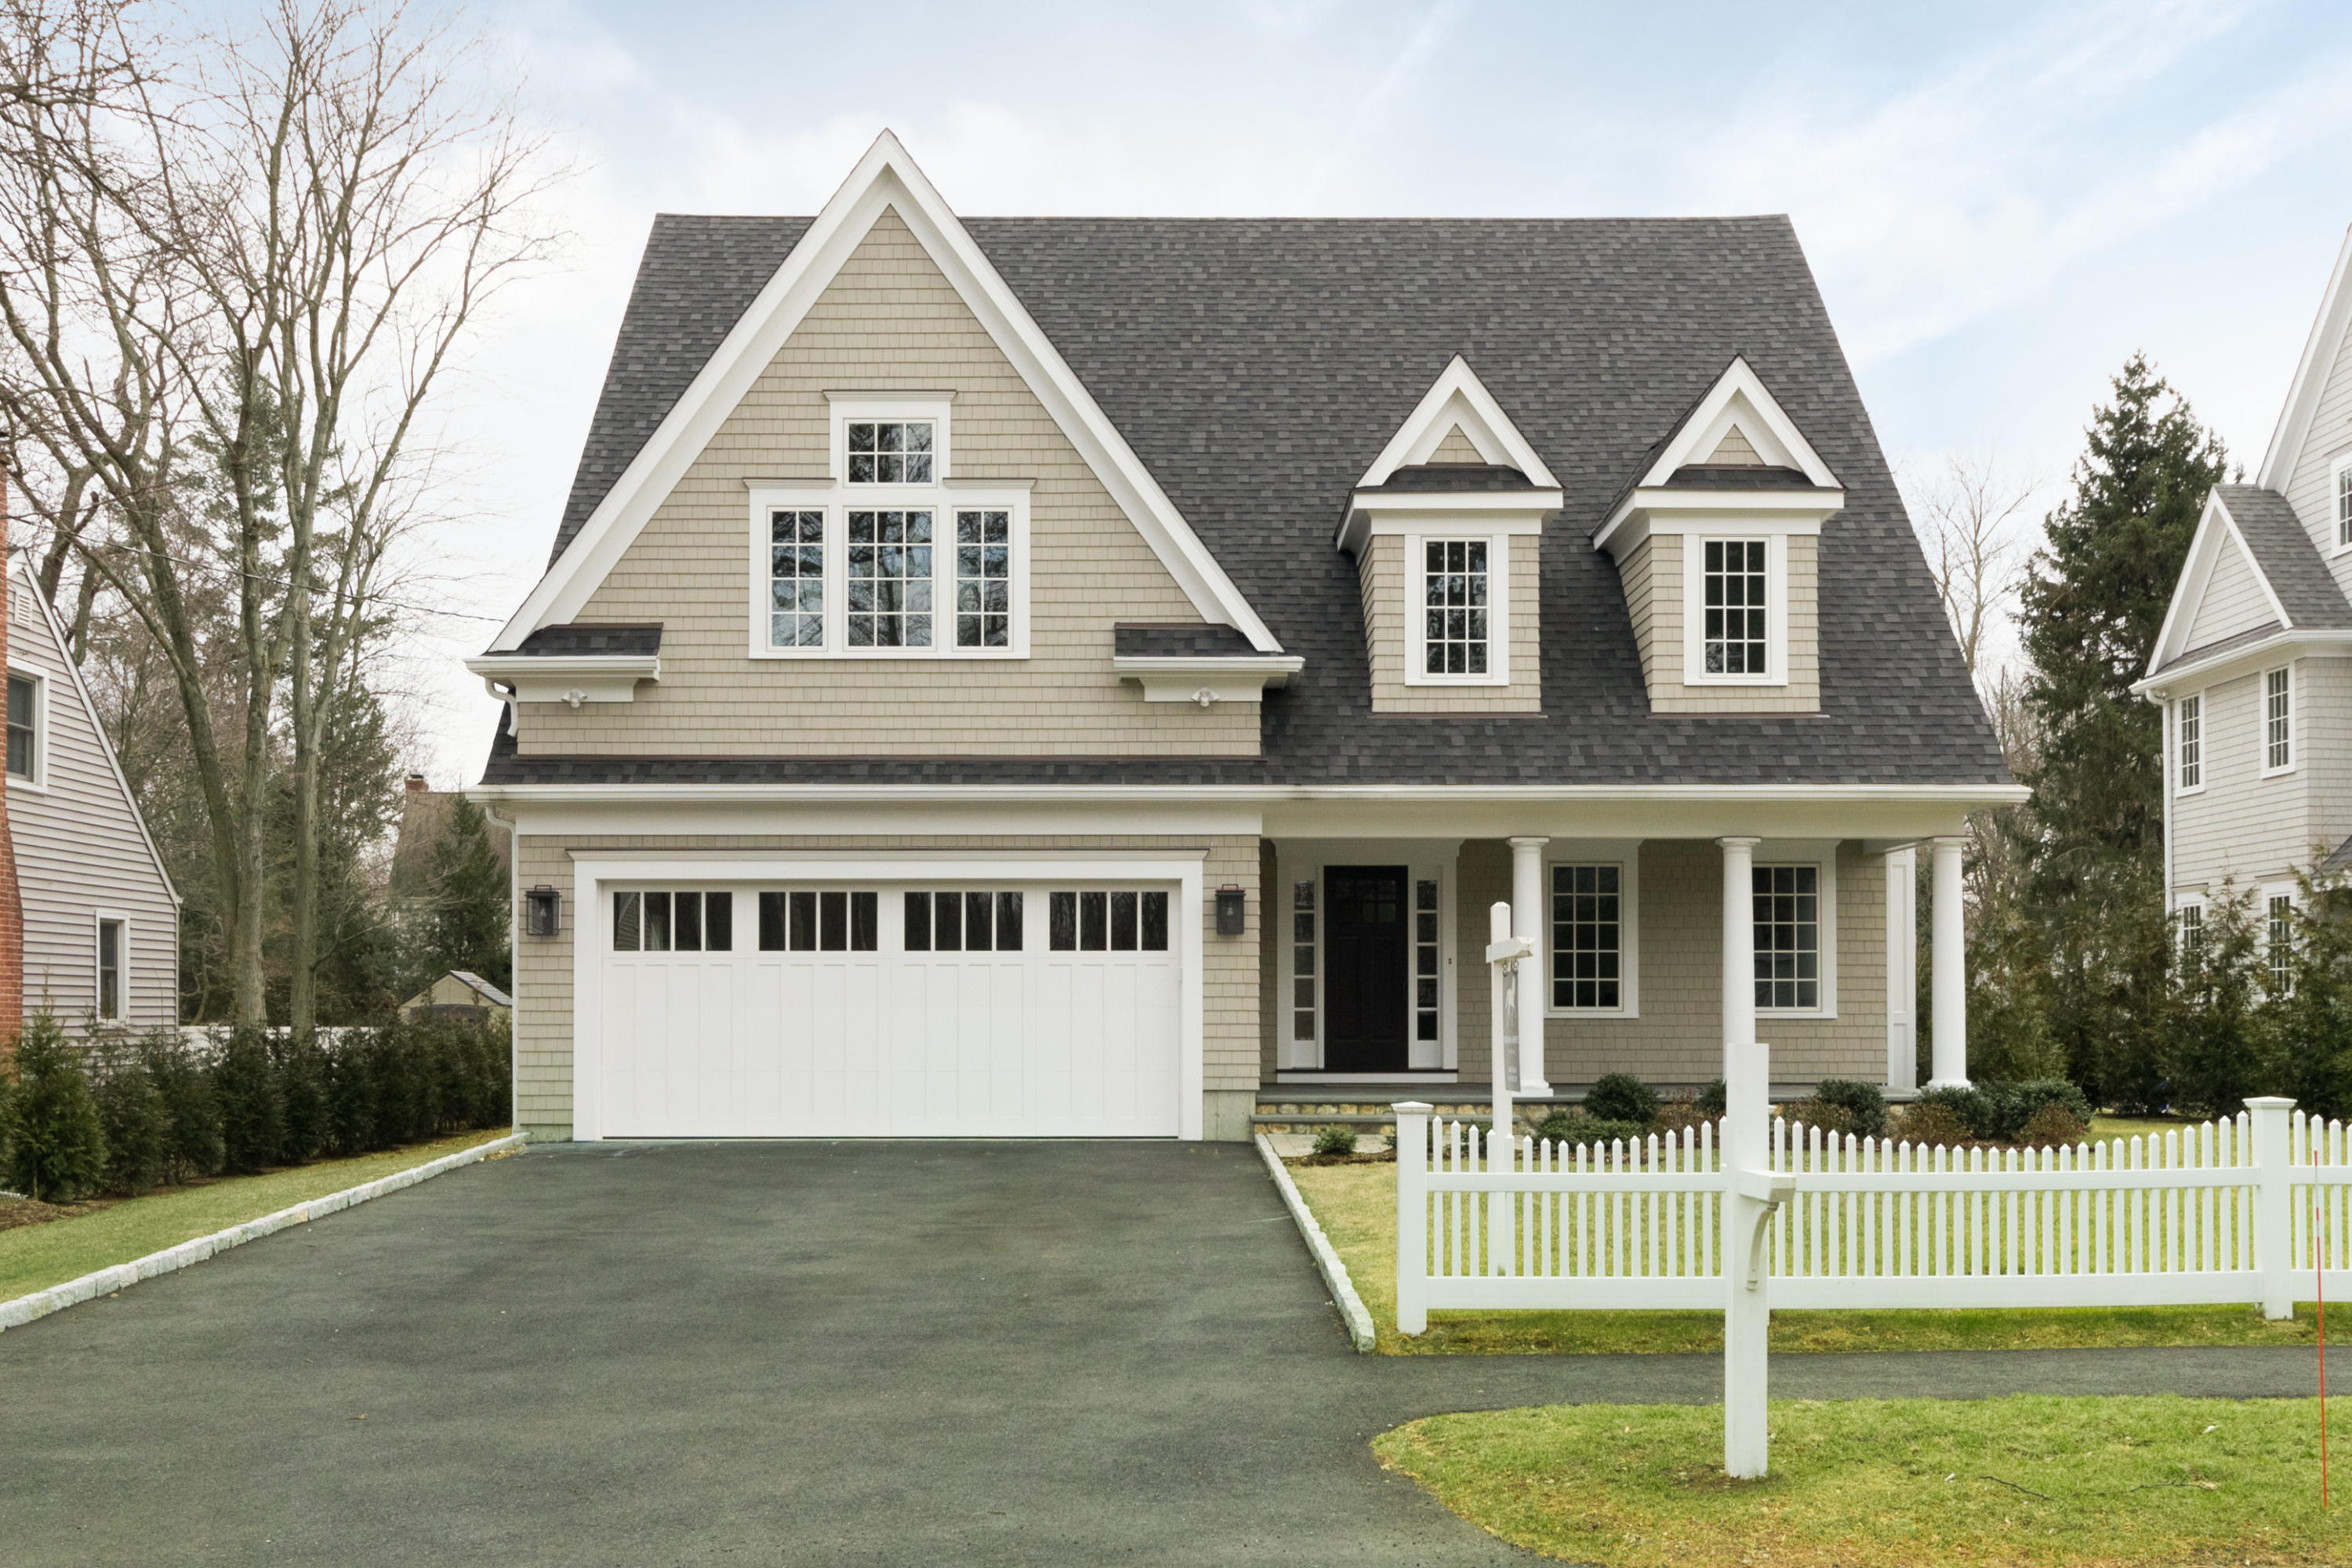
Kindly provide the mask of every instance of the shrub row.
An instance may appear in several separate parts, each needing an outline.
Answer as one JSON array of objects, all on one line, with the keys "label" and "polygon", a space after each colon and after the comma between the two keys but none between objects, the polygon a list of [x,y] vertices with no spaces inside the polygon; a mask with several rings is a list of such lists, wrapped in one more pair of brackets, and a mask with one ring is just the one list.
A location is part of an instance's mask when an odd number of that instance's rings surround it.
[{"label": "shrub row", "polygon": [[207,1045],[193,1045],[175,1029],[78,1044],[45,1015],[31,1021],[19,1037],[12,1073],[0,1081],[0,1167],[9,1186],[47,1202],[70,1201],[100,1193],[135,1194],[160,1184],[395,1148],[456,1131],[505,1125],[509,1118],[510,1068],[505,1026],[395,1020],[296,1039],[246,1027],[217,1033]]},{"label": "shrub row", "polygon": [[2016,1142],[2046,1107],[2057,1107],[2079,1125],[2087,1127],[2094,1110],[2082,1089],[2065,1079],[2041,1079],[2011,1083],[1990,1083],[1969,1088],[1932,1088],[1920,1093],[1916,1110],[1939,1107],[1974,1140],[1990,1142]]}]

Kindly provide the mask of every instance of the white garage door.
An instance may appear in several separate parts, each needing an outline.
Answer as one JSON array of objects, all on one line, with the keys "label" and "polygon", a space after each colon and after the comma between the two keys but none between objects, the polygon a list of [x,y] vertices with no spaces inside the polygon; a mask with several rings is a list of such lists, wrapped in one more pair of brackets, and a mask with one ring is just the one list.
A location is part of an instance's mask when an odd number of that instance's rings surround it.
[{"label": "white garage door", "polygon": [[1175,1136],[1179,1124],[1184,932],[1174,886],[894,884],[701,887],[612,884],[603,892],[595,1040],[599,1134],[609,1137]]}]

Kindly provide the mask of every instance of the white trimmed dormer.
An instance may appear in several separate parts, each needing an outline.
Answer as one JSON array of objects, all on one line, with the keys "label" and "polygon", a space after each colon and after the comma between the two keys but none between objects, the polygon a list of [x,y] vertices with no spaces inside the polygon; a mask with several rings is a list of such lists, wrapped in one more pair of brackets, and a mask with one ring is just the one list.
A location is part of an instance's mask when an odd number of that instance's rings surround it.
[{"label": "white trimmed dormer", "polygon": [[1737,357],[1662,445],[1657,456],[1592,535],[1595,548],[1607,552],[1620,569],[1653,711],[1676,713],[1814,712],[1820,706],[1818,590],[1819,534],[1824,520],[1843,507],[1843,485],[1744,359]]},{"label": "white trimmed dormer", "polygon": [[1461,356],[1456,355],[1411,413],[1352,490],[1335,542],[1358,565],[1374,711],[1397,713],[1538,712],[1541,709],[1539,592],[1541,532],[1545,520],[1563,504],[1560,489],[1547,466]]}]

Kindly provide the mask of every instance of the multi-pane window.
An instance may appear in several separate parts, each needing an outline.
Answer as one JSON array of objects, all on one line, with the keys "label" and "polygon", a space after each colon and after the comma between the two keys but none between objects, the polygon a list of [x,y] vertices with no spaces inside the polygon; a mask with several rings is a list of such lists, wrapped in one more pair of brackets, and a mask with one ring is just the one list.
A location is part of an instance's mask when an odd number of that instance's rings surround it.
[{"label": "multi-pane window", "polygon": [[779,510],[771,513],[771,647],[820,647],[824,642],[824,511],[809,510]]},{"label": "multi-pane window", "polygon": [[1049,945],[1053,951],[1168,951],[1170,898],[1164,890],[1053,891],[1049,897]]},{"label": "multi-pane window", "polygon": [[2179,702],[2177,722],[2178,786],[2181,791],[2201,788],[2201,724],[2202,708],[2201,695],[2183,698]]},{"label": "multi-pane window", "polygon": [[118,1019],[123,1015],[123,972],[126,923],[120,920],[100,919],[97,930],[97,1016],[101,1019]]},{"label": "multi-pane window", "polygon": [[873,952],[878,950],[878,895],[873,891],[796,889],[761,891],[758,897],[759,950],[765,952]]},{"label": "multi-pane window", "polygon": [[1812,1009],[1820,1006],[1820,925],[1818,867],[1801,866],[1758,866],[1751,868],[1756,1006],[1769,1009]]},{"label": "multi-pane window", "polygon": [[1622,1005],[1622,868],[1615,865],[1558,865],[1552,868],[1552,1006],[1561,1009],[1616,1009]]},{"label": "multi-pane window", "polygon": [[1011,518],[1008,510],[986,510],[959,511],[956,519],[955,584],[956,647],[1003,647],[1008,646],[1011,620]]},{"label": "multi-pane window", "polygon": [[2284,668],[2263,673],[2264,766],[2267,771],[2279,771],[2292,766],[2294,758],[2291,669]]},{"label": "multi-pane window", "polygon": [[849,483],[928,485],[933,483],[934,426],[931,421],[855,421],[846,429],[847,476]]},{"label": "multi-pane window", "polygon": [[1703,544],[1703,652],[1706,675],[1761,675],[1767,673],[1767,541],[1709,541]]},{"label": "multi-pane window", "polygon": [[904,896],[904,950],[909,952],[1018,952],[1024,949],[1024,897],[1019,890],[993,891],[908,891]]},{"label": "multi-pane window", "polygon": [[1415,881],[1414,908],[1414,972],[1415,1041],[1433,1044],[1440,1039],[1441,994],[1439,919],[1439,883],[1433,879]]},{"label": "multi-pane window", "polygon": [[2273,895],[2267,899],[2266,955],[2272,993],[2275,995],[2285,995],[2292,989],[2294,950],[2294,907],[2292,895]]},{"label": "multi-pane window", "polygon": [[2334,499],[2336,541],[2339,547],[2352,547],[2352,462],[2346,462],[2337,468],[2335,474]]},{"label": "multi-pane window", "polygon": [[1292,921],[1293,977],[1293,1038],[1301,1041],[1316,1039],[1317,911],[1317,882],[1309,878],[1294,883]]},{"label": "multi-pane window", "polygon": [[6,768],[9,774],[30,781],[36,777],[37,752],[36,682],[28,677],[11,675],[7,679],[6,725]]},{"label": "multi-pane window", "polygon": [[731,952],[732,893],[725,891],[658,890],[614,893],[613,946],[614,952]]},{"label": "multi-pane window", "polygon": [[2177,910],[2175,915],[2178,962],[2184,975],[2191,975],[2202,973],[2204,952],[2203,910],[2201,904],[2185,904]]},{"label": "multi-pane window", "polygon": [[846,586],[847,643],[850,647],[927,647],[931,646],[932,576],[932,514],[927,510],[856,510],[847,513]]},{"label": "multi-pane window", "polygon": [[1489,572],[1486,541],[1426,541],[1423,549],[1423,672],[1433,675],[1485,675],[1488,669]]}]

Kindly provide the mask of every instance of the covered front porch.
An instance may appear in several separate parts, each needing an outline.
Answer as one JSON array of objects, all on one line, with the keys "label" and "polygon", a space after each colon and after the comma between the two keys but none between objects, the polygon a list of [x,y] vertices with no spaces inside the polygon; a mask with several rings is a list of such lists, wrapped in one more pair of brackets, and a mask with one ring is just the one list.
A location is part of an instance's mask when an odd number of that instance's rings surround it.
[{"label": "covered front porch", "polygon": [[[1786,813],[1748,834],[1527,832],[1448,837],[1281,834],[1271,815],[1260,858],[1265,919],[1260,952],[1262,1055],[1256,1119],[1261,1125],[1384,1121],[1388,1102],[1407,1098],[1466,1108],[1487,1100],[1499,1056],[1514,1098],[1533,1109],[1577,1100],[1601,1075],[1628,1071],[1664,1092],[1695,1091],[1721,1074],[1725,1042],[1761,1037],[1772,1046],[1774,1093],[1794,1098],[1826,1078],[1865,1079],[1905,1099],[1918,1089],[1919,878],[1927,878],[1934,1083],[1967,1081],[1960,837],[1954,833],[1846,837]],[[1493,905],[1508,905],[1511,932],[1533,946],[1513,979],[1522,1038],[1494,1048],[1493,973],[1485,959]]]}]

